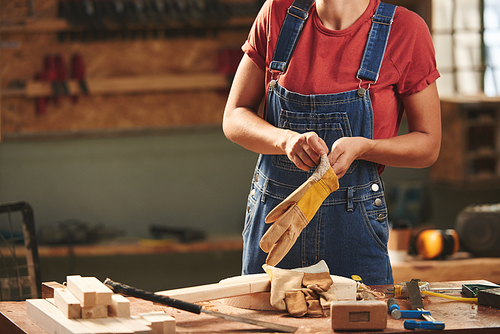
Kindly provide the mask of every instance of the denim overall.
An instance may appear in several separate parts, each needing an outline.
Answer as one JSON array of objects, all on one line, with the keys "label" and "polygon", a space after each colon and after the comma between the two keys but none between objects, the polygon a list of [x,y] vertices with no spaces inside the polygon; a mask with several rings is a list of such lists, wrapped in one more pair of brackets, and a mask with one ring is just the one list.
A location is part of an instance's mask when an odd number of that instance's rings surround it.
[{"label": "denim overall", "polygon": [[[341,187],[328,197],[309,224],[303,231],[292,248],[277,267],[287,269],[309,266],[323,260],[328,264],[331,274],[347,277],[358,274],[367,285],[393,284],[392,271],[387,249],[388,233],[387,210],[381,181],[375,163],[356,159],[339,182]],[[315,131],[330,148],[336,140],[345,136],[362,136],[371,139],[373,134],[373,113],[368,87],[377,80],[396,6],[380,3],[375,14],[361,64],[356,77],[359,81],[359,89],[335,94],[304,95],[289,91],[273,79],[270,84],[267,103],[267,120],[275,126],[301,133]],[[284,155],[260,155],[256,167],[249,197],[244,229],[243,274],[261,273],[267,255],[259,247],[260,239],[270,225],[264,223],[266,215],[309,177],[313,171],[306,172],[299,169]],[[273,73],[281,73],[285,71],[311,6],[314,0],[296,0],[289,9],[282,27],[270,68]]]}]

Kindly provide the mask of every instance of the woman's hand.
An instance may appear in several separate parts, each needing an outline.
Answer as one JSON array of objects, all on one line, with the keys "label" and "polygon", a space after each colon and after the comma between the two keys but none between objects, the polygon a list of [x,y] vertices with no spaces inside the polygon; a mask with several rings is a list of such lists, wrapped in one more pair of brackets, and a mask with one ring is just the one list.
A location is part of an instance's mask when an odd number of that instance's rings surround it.
[{"label": "woman's hand", "polygon": [[339,178],[344,175],[353,161],[357,159],[369,161],[379,164],[397,167],[424,168],[431,166],[438,157],[441,139],[440,101],[435,81],[424,89],[403,99],[408,123],[408,133],[385,139],[377,139],[373,140],[361,137],[344,137],[339,139],[332,145],[332,149],[328,156],[333,169]]},{"label": "woman's hand", "polygon": [[354,160],[358,159],[363,153],[371,149],[373,142],[369,139],[362,137],[343,137],[333,143],[332,149],[328,156],[331,165],[333,170],[336,174],[339,179],[344,176],[347,171]]},{"label": "woman's hand", "polygon": [[285,151],[289,159],[301,170],[307,171],[311,168],[316,166],[319,164],[321,155],[328,153],[328,148],[325,142],[314,132],[309,132],[302,134],[290,132],[290,135],[285,145]]}]

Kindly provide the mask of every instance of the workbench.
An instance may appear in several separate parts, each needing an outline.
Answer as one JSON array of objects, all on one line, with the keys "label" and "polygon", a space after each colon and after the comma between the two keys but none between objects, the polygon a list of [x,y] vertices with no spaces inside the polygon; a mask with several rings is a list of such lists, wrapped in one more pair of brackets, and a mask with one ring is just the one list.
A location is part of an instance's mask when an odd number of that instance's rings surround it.
[{"label": "workbench", "polygon": [[[445,323],[445,333],[461,333],[468,334],[472,333],[491,334],[500,332],[500,310],[498,309],[467,302],[459,302],[427,295],[424,299],[424,308],[430,311],[434,318]],[[229,321],[204,314],[194,314],[135,298],[129,297],[131,304],[131,315],[147,312],[162,311],[176,318],[176,333],[212,333],[216,332],[233,333],[269,333],[269,331],[249,324]],[[299,327],[296,333],[300,334],[313,333],[332,333],[331,325],[329,316],[322,318],[293,318],[286,313],[271,311],[259,311],[236,308],[224,304],[223,300],[215,300],[201,303],[208,309],[234,315],[259,319],[265,321]],[[27,318],[25,302],[0,302],[0,328],[2,334],[45,334],[43,330]],[[387,329],[375,333],[407,333],[412,331],[403,329],[403,319],[397,320],[388,315]],[[456,288],[465,283],[490,284],[488,281],[481,280],[477,281],[459,281],[431,283],[431,288]],[[399,304],[401,309],[410,309],[409,300],[401,299]],[[390,286],[372,286],[373,291],[386,292]],[[438,333],[442,331],[426,331],[426,333]]]}]

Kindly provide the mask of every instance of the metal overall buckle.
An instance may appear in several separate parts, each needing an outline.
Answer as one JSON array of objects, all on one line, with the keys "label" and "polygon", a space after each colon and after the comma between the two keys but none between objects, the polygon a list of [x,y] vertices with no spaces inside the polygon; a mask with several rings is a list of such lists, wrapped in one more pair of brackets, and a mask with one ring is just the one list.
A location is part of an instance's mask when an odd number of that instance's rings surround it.
[{"label": "metal overall buckle", "polygon": [[360,79],[358,75],[356,75],[356,77],[359,81],[357,93],[359,97],[364,97],[366,93],[369,89],[372,83],[367,83],[368,86],[365,88],[362,87],[362,82],[363,82],[361,78]]},{"label": "metal overall buckle", "polygon": [[277,75],[276,79],[274,79],[274,75],[276,72],[272,72],[274,71],[270,69],[271,75],[270,88],[273,89],[277,86],[278,81],[280,77],[283,72],[277,72]]}]

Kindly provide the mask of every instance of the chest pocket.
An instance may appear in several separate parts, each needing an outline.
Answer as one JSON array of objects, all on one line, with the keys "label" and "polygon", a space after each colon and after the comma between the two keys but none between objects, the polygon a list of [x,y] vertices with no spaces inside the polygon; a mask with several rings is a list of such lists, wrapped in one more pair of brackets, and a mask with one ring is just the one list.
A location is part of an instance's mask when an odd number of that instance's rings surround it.
[{"label": "chest pocket", "polygon": [[[279,128],[291,130],[299,133],[316,132],[320,138],[324,140],[330,149],[332,145],[337,139],[344,137],[352,137],[352,133],[350,123],[346,112],[341,111],[335,112],[320,113],[314,112],[299,112],[284,110],[282,109],[279,116],[278,123]],[[273,157],[273,165],[291,171],[301,171],[288,158],[286,155],[277,155]],[[355,169],[356,161],[351,166],[347,173],[350,173]]]}]

